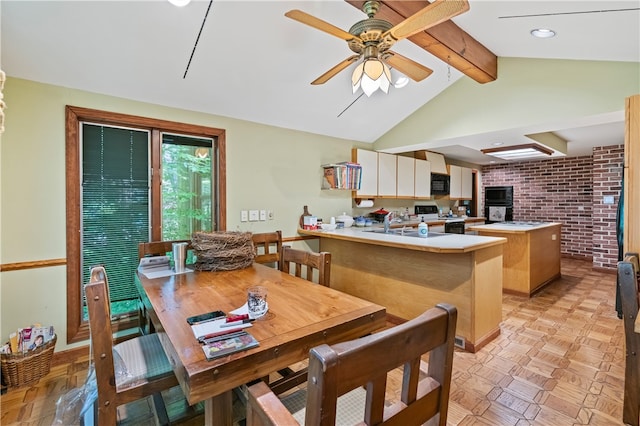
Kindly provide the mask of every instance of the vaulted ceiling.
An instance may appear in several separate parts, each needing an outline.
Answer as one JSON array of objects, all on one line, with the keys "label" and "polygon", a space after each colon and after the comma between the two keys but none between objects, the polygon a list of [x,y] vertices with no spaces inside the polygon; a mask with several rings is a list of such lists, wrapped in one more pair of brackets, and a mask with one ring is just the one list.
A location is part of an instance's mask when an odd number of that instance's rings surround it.
[{"label": "vaulted ceiling", "polygon": [[[286,10],[299,9],[343,29],[366,17],[360,9],[362,1],[194,1],[180,9],[163,0],[133,1],[36,1],[4,0],[0,3],[1,27],[1,66],[9,76],[169,106],[358,141],[373,142],[460,79],[469,77],[479,84],[501,78],[496,57],[542,58],[634,62],[640,62],[640,0],[607,0],[580,2],[569,0],[469,0],[470,10],[446,22],[397,43],[393,50],[435,71],[420,83],[413,82],[401,89],[392,88],[388,94],[376,93],[369,97],[351,93],[350,67],[323,85],[313,86],[308,83],[350,54],[346,42],[284,17]],[[573,139],[576,153],[589,146],[591,136],[599,131],[610,140],[623,138],[622,120],[616,119],[608,123],[587,123],[576,128],[564,128],[564,136]],[[395,24],[425,5],[426,1],[385,1],[377,16]],[[553,27],[559,36],[546,40],[533,39],[528,32],[535,27]]]}]

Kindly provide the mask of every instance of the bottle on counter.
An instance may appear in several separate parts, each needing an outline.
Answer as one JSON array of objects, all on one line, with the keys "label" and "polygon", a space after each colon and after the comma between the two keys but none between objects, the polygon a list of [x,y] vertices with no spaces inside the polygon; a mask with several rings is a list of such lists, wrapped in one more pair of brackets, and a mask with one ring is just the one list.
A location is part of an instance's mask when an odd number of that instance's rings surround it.
[{"label": "bottle on counter", "polygon": [[428,235],[428,227],[426,223],[422,222],[418,225],[418,233],[419,237],[426,238]]}]

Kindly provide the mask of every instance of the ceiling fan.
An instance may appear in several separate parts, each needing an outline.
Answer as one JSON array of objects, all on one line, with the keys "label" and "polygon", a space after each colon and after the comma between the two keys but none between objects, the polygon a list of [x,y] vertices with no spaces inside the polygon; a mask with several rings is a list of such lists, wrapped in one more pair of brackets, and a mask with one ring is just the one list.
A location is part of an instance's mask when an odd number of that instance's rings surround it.
[{"label": "ceiling fan", "polygon": [[300,10],[290,10],[285,16],[344,40],[355,54],[342,61],[310,83],[314,85],[323,84],[353,63],[362,58],[363,60],[355,69],[352,76],[352,84],[354,93],[361,87],[369,97],[375,90],[380,89],[387,93],[391,81],[390,68],[394,68],[416,82],[422,81],[432,73],[431,69],[389,49],[397,42],[454,17],[469,10],[468,0],[436,0],[401,22],[394,26],[387,21],[374,18],[380,7],[380,1],[371,0],[364,2],[362,9],[368,18],[355,23],[348,32]]}]

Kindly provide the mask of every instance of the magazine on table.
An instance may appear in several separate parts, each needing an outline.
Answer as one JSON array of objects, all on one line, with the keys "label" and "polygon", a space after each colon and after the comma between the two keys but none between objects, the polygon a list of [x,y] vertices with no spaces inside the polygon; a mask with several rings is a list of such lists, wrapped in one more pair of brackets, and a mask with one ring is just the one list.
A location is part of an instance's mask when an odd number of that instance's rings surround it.
[{"label": "magazine on table", "polygon": [[207,359],[214,359],[233,353],[245,350],[259,345],[258,341],[250,334],[245,330],[234,333],[231,333],[226,335],[217,337],[209,340],[205,340],[202,348]]}]

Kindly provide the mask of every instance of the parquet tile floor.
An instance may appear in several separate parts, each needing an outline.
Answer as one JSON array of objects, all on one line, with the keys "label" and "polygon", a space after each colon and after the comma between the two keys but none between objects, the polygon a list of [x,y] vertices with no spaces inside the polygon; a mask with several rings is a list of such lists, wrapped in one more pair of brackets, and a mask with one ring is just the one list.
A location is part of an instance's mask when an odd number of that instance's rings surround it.
[{"label": "parquet tile floor", "polygon": [[[615,274],[592,271],[590,262],[571,259],[562,259],[562,277],[531,298],[504,295],[503,300],[503,318],[500,335],[474,355],[456,349],[448,418],[448,425],[538,426],[622,425],[622,399],[624,380],[624,338],[622,321],[617,318],[614,308],[615,294]],[[79,359],[71,363],[53,366],[49,375],[32,386],[9,390],[0,400],[2,425],[51,425],[55,415],[55,403],[59,396],[68,390],[83,383],[89,359]],[[154,419],[148,401],[142,401],[119,409],[121,425],[154,424]],[[171,411],[179,411],[184,408],[179,389],[164,396]],[[202,415],[180,424],[193,425],[202,424]],[[238,403],[237,424],[242,425],[243,406]],[[389,380],[391,386],[398,386],[400,376],[391,374]]]}]

